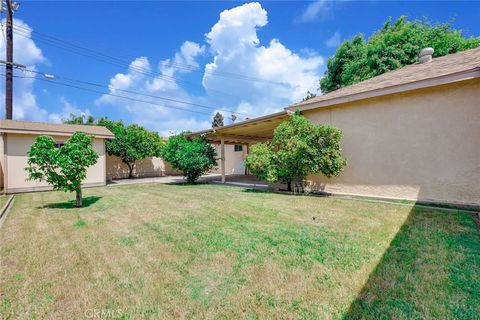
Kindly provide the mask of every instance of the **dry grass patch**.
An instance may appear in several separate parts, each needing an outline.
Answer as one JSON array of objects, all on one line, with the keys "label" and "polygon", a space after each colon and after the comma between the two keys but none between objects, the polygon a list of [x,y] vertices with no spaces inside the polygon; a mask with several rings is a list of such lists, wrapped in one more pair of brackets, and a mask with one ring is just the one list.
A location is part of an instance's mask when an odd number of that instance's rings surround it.
[{"label": "dry grass patch", "polygon": [[0,314],[6,319],[47,318],[88,318],[93,312],[103,312],[102,318],[134,319],[143,318],[298,318],[302,319],[379,318],[474,318],[480,310],[480,237],[470,216],[386,204],[252,192],[240,188],[209,185],[185,186],[149,184],[86,189],[87,206],[80,209],[73,208],[66,193],[52,192],[19,195],[9,216],[0,232]]}]

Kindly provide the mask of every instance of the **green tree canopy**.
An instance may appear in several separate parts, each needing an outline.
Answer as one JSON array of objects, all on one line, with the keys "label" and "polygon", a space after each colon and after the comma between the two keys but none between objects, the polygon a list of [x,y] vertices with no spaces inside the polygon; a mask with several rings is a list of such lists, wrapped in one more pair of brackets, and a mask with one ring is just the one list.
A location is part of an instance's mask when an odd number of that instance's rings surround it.
[{"label": "green tree canopy", "polygon": [[81,183],[86,177],[86,172],[87,168],[95,164],[98,159],[98,154],[92,149],[92,138],[81,132],[76,132],[59,148],[55,147],[55,142],[51,136],[38,136],[28,152],[28,166],[26,169],[28,173],[28,179],[33,180],[44,181],[53,186],[54,190],[62,190],[66,192],[76,192],[76,207],[82,207],[82,201]]},{"label": "green tree canopy", "polygon": [[335,55],[329,58],[325,75],[320,81],[320,90],[325,93],[353,84],[418,61],[418,54],[421,49],[428,47],[434,48],[434,58],[476,47],[480,44],[480,37],[473,37],[467,38],[462,34],[462,30],[453,29],[449,23],[433,24],[425,20],[408,21],[404,15],[392,23],[390,19],[386,21],[383,27],[366,40],[361,34],[355,36],[350,40],[344,41],[337,49]]},{"label": "green tree canopy", "polygon": [[69,117],[61,121],[66,124],[71,124],[90,125],[95,125],[95,118],[91,115],[87,116],[83,114],[82,115],[78,115],[71,113],[70,113]]},{"label": "green tree canopy", "polygon": [[215,148],[205,141],[201,136],[190,140],[185,137],[185,134],[181,134],[170,137],[168,141],[162,150],[161,154],[163,159],[171,164],[176,169],[182,171],[188,183],[193,183],[203,174],[204,174],[217,165]]},{"label": "green tree canopy", "polygon": [[274,136],[271,142],[260,143],[253,145],[246,159],[246,165],[251,173],[262,179],[271,182],[279,181],[287,184],[288,190],[291,190],[291,182],[297,180],[303,180],[307,175],[322,172],[326,177],[338,176],[346,164],[346,160],[341,156],[340,142],[342,134],[340,130],[334,127],[326,125],[316,125],[312,123],[297,111],[286,120],[279,124],[274,132]]},{"label": "green tree canopy", "polygon": [[135,162],[148,157],[160,157],[160,151],[164,143],[158,133],[149,131],[146,129],[136,124],[126,125],[121,121],[112,121],[105,118],[98,119],[98,125],[105,126],[115,135],[114,139],[106,141],[106,150],[109,155],[118,157],[129,167],[129,178],[133,177],[133,171],[135,167]]},{"label": "green tree canopy", "polygon": [[273,182],[278,181],[277,171],[276,170],[274,160],[274,152],[272,148],[271,143],[266,142],[264,143],[256,143],[249,147],[249,153],[245,159],[245,164],[251,174],[262,180]]}]

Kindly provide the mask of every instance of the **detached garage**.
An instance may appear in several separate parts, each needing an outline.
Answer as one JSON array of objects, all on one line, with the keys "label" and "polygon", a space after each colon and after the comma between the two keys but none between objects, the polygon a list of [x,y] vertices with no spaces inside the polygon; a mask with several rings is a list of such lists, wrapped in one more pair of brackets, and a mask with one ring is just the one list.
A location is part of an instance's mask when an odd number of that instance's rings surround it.
[{"label": "detached garage", "polygon": [[27,181],[27,174],[25,168],[27,165],[27,154],[36,137],[42,135],[47,135],[52,137],[60,146],[74,133],[79,131],[87,134],[93,136],[93,147],[99,156],[98,162],[87,170],[87,177],[83,185],[87,187],[92,186],[101,186],[106,184],[106,168],[105,139],[111,139],[115,137],[107,128],[99,126],[72,125],[62,124],[54,124],[34,122],[27,122],[11,120],[0,120],[0,187],[3,187],[4,193],[14,193],[47,190],[53,189],[44,182]]}]

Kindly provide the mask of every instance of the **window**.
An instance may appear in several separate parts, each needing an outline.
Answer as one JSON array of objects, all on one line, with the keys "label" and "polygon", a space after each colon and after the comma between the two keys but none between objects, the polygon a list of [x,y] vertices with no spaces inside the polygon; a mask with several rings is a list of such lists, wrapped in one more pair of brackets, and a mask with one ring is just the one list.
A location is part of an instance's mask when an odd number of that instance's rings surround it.
[{"label": "window", "polygon": [[234,152],[239,152],[243,151],[243,145],[234,145]]},{"label": "window", "polygon": [[55,143],[55,148],[60,148],[65,144],[62,142],[57,142],[59,143]]}]

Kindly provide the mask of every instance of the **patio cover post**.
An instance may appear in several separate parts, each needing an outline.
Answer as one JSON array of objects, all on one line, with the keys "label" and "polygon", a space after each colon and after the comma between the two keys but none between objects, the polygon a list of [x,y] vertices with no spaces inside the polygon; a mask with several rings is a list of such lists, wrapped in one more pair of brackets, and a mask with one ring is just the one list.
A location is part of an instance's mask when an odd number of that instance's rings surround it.
[{"label": "patio cover post", "polygon": [[225,146],[224,139],[225,138],[221,137],[221,176],[221,182],[224,184],[226,182],[225,175]]}]

